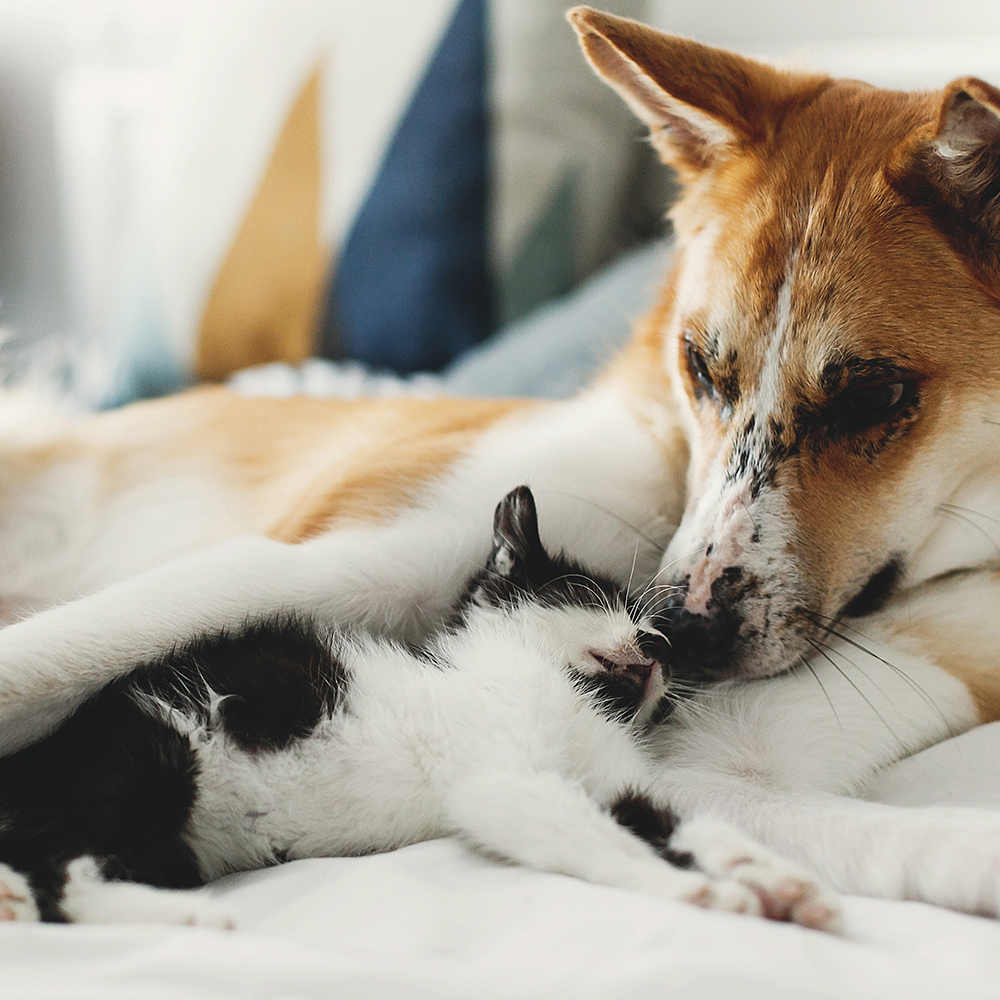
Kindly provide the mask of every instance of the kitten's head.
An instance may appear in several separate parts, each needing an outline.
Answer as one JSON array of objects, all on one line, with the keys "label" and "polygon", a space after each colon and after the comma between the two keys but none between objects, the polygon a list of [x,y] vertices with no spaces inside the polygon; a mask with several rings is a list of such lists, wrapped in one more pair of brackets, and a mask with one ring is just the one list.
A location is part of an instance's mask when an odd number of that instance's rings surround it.
[{"label": "kitten's head", "polygon": [[591,693],[601,708],[617,720],[644,723],[665,718],[672,706],[667,694],[667,642],[613,581],[590,573],[561,554],[552,557],[540,541],[535,502],[529,487],[519,486],[506,495],[496,507],[491,553],[483,570],[471,580],[462,605],[463,617],[474,608],[499,609],[518,620],[563,660],[581,688]]}]

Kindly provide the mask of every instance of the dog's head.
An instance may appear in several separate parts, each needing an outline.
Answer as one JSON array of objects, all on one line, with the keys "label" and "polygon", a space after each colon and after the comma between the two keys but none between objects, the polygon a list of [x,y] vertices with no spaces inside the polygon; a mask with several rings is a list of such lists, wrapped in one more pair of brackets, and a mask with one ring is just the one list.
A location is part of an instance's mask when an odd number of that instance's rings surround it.
[{"label": "dog's head", "polygon": [[976,79],[960,79],[938,94],[888,92],[853,81],[784,71],[585,8],[569,12],[590,62],[650,127],[652,142],[685,182],[685,194],[672,211],[678,245],[655,340],[660,361],[668,373],[692,450],[687,510],[663,562],[663,582],[670,584],[673,653],[698,675],[766,676],[791,667],[808,655],[831,622],[875,610],[899,588],[968,567],[1000,561],[1000,413],[1000,92]]}]

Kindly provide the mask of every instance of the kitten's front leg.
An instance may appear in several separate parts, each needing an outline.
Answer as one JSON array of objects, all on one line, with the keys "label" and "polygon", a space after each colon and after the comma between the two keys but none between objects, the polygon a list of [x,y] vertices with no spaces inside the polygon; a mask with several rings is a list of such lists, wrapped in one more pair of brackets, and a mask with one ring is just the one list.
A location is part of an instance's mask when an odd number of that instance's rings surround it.
[{"label": "kitten's front leg", "polygon": [[[701,828],[695,823],[681,825],[668,839],[671,852],[691,851],[696,864],[706,861],[712,870],[685,870],[661,859],[649,845],[598,807],[580,788],[553,772],[512,773],[499,770],[472,775],[453,786],[447,796],[446,810],[458,833],[481,850],[540,870],[564,873],[594,883],[636,890],[708,908],[793,919],[809,926],[834,927],[838,914],[831,895],[815,892],[825,910],[793,906],[779,900],[779,892],[790,891],[797,901],[816,887],[810,880],[808,891],[799,885],[791,891],[792,866],[775,871],[769,883],[760,877],[761,869],[772,861],[768,852],[751,850],[750,842],[730,830],[729,855],[722,851],[722,823]],[[754,871],[754,880],[740,877]]]},{"label": "kitten's front leg", "polygon": [[0,864],[0,921],[37,922],[40,917],[29,882],[22,874],[1,863]]},{"label": "kitten's front leg", "polygon": [[166,889],[132,882],[106,880],[97,859],[84,855],[67,863],[62,889],[49,890],[46,901],[37,901],[30,882],[24,875],[4,864],[0,864],[0,921],[35,922],[41,920],[80,923],[159,923],[232,929],[235,925],[227,911],[203,893],[193,890]]}]

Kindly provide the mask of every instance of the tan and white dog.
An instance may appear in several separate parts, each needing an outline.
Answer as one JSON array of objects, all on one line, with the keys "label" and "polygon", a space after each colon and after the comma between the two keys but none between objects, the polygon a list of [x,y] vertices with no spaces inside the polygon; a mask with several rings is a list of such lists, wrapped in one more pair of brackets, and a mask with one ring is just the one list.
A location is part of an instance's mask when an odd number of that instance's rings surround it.
[{"label": "tan and white dog", "polygon": [[569,14],[591,63],[649,126],[655,146],[681,173],[687,192],[672,212],[679,244],[662,297],[631,345],[591,388],[568,402],[249,400],[213,387],[44,430],[9,430],[0,453],[0,590],[8,617],[49,608],[0,632],[0,742],[6,751],[33,740],[90,691],[194,634],[289,609],[412,639],[441,623],[466,576],[487,555],[491,510],[510,487],[529,482],[539,503],[546,544],[640,589],[660,577],[679,674],[722,680],[661,729],[664,789],[683,814],[714,812],[812,866],[843,890],[911,898],[1000,916],[1000,813],[892,809],[847,798],[880,766],[1000,714],[1000,92],[977,80],[960,80],[938,94],[889,93],[852,81],[782,71],[585,8]]}]

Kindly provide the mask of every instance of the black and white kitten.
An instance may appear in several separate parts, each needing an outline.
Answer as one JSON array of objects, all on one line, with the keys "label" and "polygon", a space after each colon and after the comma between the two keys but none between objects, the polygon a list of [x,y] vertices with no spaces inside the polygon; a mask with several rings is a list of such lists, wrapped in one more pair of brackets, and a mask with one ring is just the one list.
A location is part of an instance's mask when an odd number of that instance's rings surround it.
[{"label": "black and white kitten", "polygon": [[378,852],[437,837],[457,836],[484,852],[537,868],[725,910],[755,913],[830,928],[838,915],[835,899],[805,873],[715,820],[676,821],[666,803],[651,799],[653,765],[643,733],[669,709],[666,641],[612,583],[594,577],[542,548],[531,492],[520,486],[498,505],[489,562],[470,581],[453,625],[418,652],[380,639],[332,632],[292,619],[249,624],[240,634],[205,637],[105,688],[41,742],[0,762],[0,919],[107,922],[137,920],[227,925],[216,903],[202,894],[179,892],[230,872],[301,858]]}]

